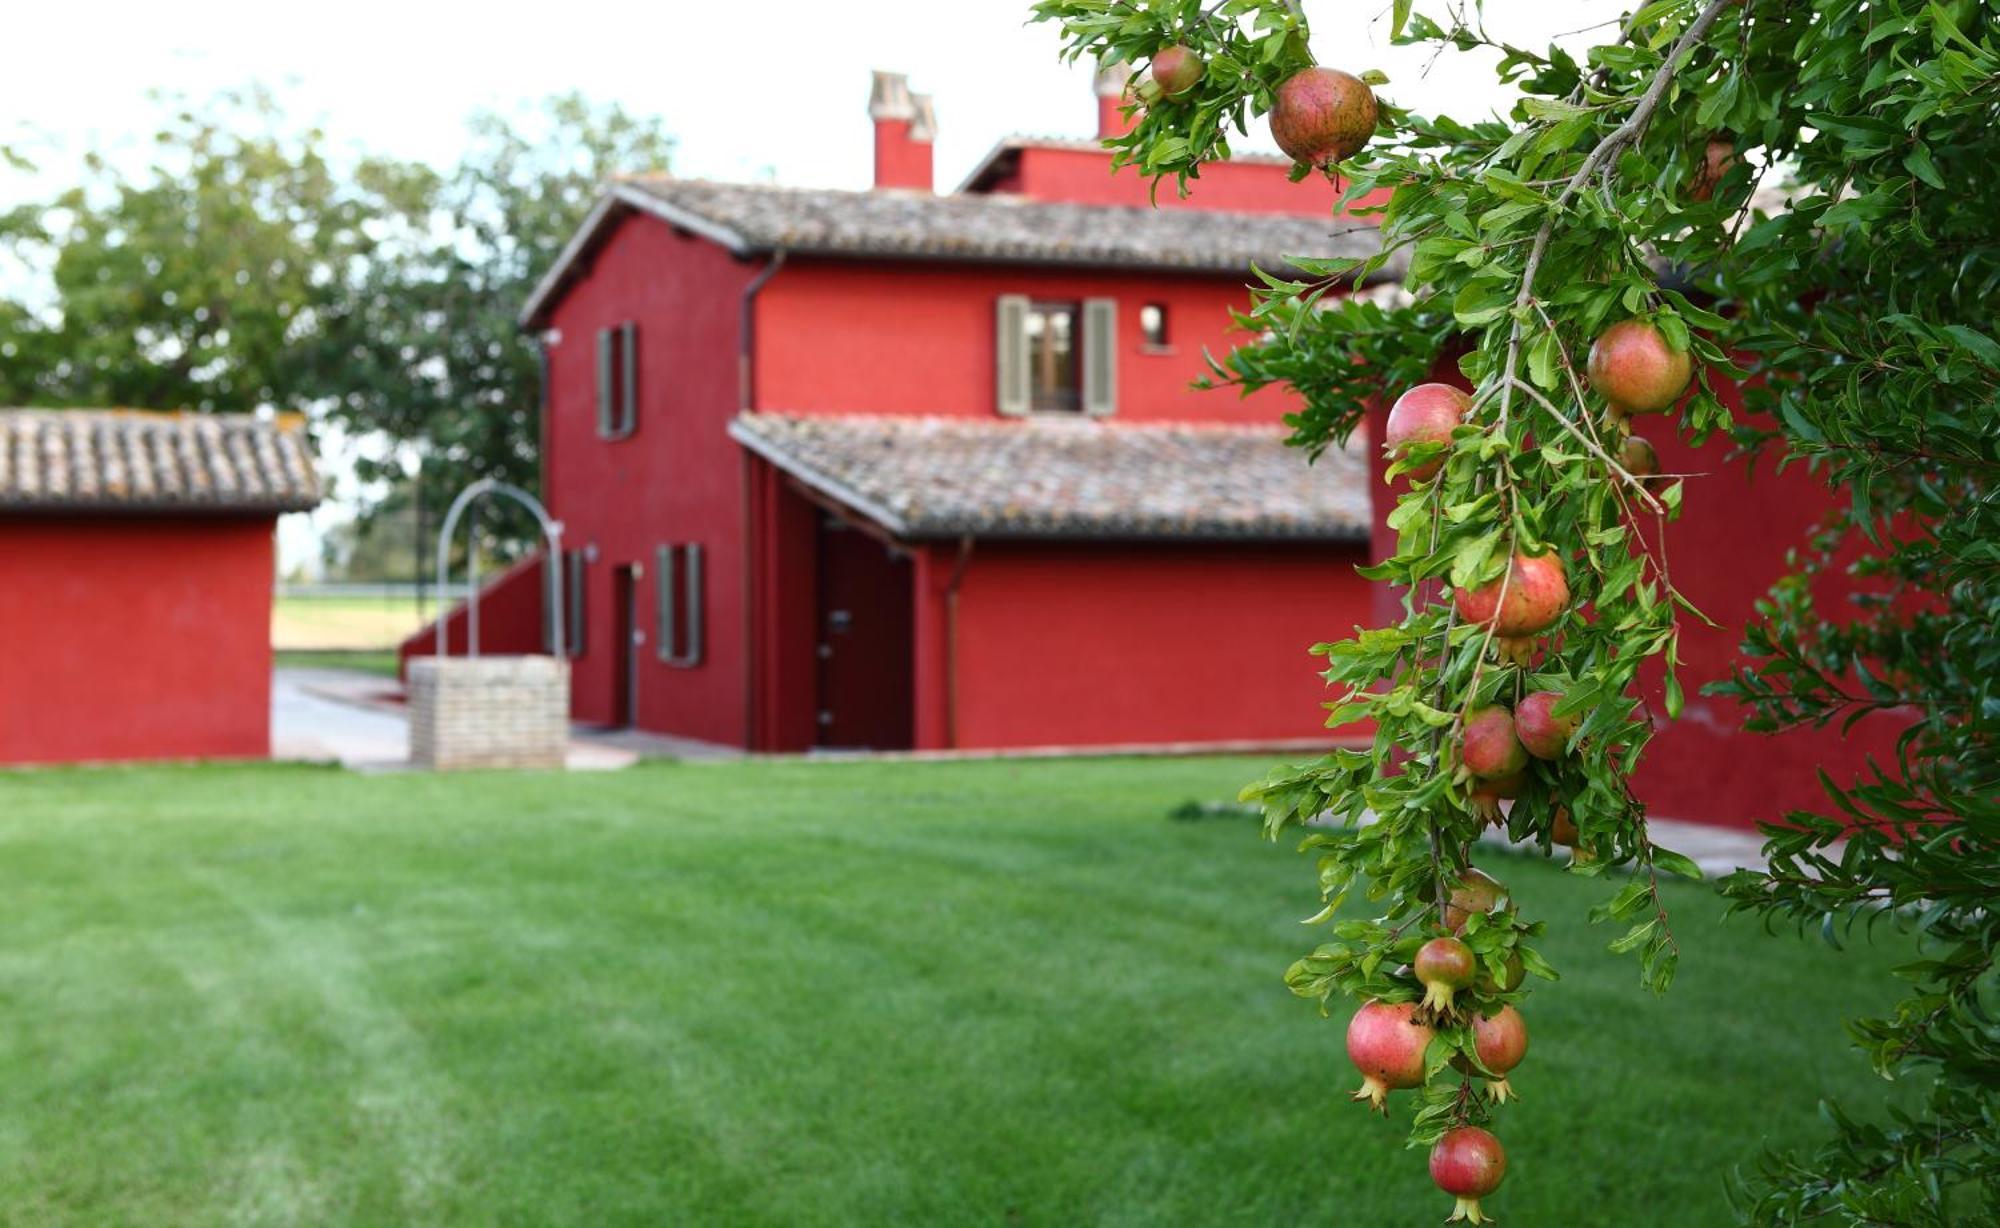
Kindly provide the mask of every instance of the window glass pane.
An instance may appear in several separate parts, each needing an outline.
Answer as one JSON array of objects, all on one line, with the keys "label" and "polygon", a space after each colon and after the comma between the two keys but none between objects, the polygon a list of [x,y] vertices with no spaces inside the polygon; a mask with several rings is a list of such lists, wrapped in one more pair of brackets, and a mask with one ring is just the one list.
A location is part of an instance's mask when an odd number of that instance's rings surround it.
[{"label": "window glass pane", "polygon": [[1169,342],[1166,307],[1161,304],[1146,304],[1141,309],[1140,316],[1143,339],[1148,346],[1165,347]]},{"label": "window glass pane", "polygon": [[1033,303],[1025,318],[1025,332],[1029,356],[1030,395],[1032,407],[1038,410],[1077,411],[1080,407],[1079,381],[1080,367],[1077,340],[1079,332],[1080,307],[1072,303]]}]

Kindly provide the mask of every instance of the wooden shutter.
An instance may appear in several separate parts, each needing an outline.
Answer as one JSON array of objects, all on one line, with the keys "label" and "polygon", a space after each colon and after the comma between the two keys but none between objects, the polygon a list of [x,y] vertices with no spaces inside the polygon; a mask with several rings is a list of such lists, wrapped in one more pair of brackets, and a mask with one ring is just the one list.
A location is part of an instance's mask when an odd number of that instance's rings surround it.
[{"label": "wooden shutter", "polygon": [[610,438],[614,432],[614,347],[614,330],[607,328],[598,330],[596,359],[597,429],[600,438]]},{"label": "wooden shutter", "polygon": [[1091,416],[1108,416],[1115,412],[1116,403],[1117,300],[1106,298],[1087,299],[1083,304],[1082,337],[1081,401],[1084,412]]},{"label": "wooden shutter", "polygon": [[619,326],[620,394],[617,434],[623,437],[631,434],[636,430],[637,406],[638,351],[636,341],[636,323],[627,321]]},{"label": "wooden shutter", "polygon": [[1022,416],[1030,411],[1029,356],[1025,323],[1031,301],[1025,295],[1001,295],[996,302],[996,405],[1001,415]]},{"label": "wooden shutter", "polygon": [[570,552],[563,569],[566,590],[565,630],[568,641],[568,656],[583,657],[587,646],[585,632],[586,596],[585,554],[579,550]]},{"label": "wooden shutter", "polygon": [[702,663],[705,637],[703,549],[698,543],[657,546],[656,555],[659,577],[656,590],[659,604],[656,626],[658,635],[657,656],[662,663],[681,668],[691,668]]}]

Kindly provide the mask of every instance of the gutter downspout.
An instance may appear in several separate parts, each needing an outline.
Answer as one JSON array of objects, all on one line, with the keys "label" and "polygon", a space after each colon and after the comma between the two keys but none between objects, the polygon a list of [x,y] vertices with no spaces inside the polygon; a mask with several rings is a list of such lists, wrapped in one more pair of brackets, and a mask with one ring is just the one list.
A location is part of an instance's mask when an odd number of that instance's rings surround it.
[{"label": "gutter downspout", "polygon": [[[757,629],[760,563],[763,559],[755,517],[760,510],[749,479],[755,468],[746,450],[743,463],[741,523],[743,527],[744,694],[745,750],[758,750],[758,685],[760,677]],[[745,285],[740,298],[738,362],[739,390],[739,412],[752,412],[756,408],[754,360],[755,356],[755,298],[783,267],[787,252],[781,247],[774,250],[765,266]]]},{"label": "gutter downspout", "polygon": [[974,549],[974,539],[968,534],[960,539],[956,561],[945,591],[945,749],[958,749],[958,609],[960,588]]}]

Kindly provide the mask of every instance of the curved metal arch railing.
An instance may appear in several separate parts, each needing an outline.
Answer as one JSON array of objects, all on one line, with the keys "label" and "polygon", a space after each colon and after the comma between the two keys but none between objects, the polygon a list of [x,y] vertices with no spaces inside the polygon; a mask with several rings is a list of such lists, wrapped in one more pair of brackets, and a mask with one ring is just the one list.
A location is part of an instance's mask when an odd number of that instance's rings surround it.
[{"label": "curved metal arch railing", "polygon": [[[439,659],[448,656],[448,613],[445,602],[449,576],[449,545],[460,517],[482,496],[501,495],[511,498],[535,516],[543,532],[547,550],[547,568],[544,600],[549,603],[551,638],[556,654],[562,656],[567,642],[565,638],[561,540],[563,527],[532,494],[514,485],[492,478],[483,478],[467,486],[452,502],[443,520],[438,537],[436,565],[437,608],[440,612],[435,627],[435,651]],[[468,656],[477,657],[479,652],[479,612],[478,553],[475,539],[468,551],[467,615],[468,619]]]}]

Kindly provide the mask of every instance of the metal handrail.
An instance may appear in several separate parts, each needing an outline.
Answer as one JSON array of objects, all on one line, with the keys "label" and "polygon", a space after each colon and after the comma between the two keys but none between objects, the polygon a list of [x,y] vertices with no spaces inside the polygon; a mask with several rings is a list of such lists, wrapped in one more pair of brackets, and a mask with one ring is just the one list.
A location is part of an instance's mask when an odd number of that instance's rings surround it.
[{"label": "metal handrail", "polygon": [[[453,501],[442,522],[438,538],[435,583],[439,614],[435,626],[436,655],[440,658],[448,656],[448,612],[445,606],[445,592],[449,577],[448,546],[460,515],[478,498],[491,494],[504,495],[517,501],[535,516],[542,530],[547,547],[549,584],[543,596],[550,608],[552,640],[556,655],[563,655],[566,648],[563,601],[561,540],[563,527],[532,494],[512,484],[492,478],[482,478],[465,487]],[[478,656],[479,602],[476,536],[469,549],[467,612],[468,620],[468,656]]]}]

